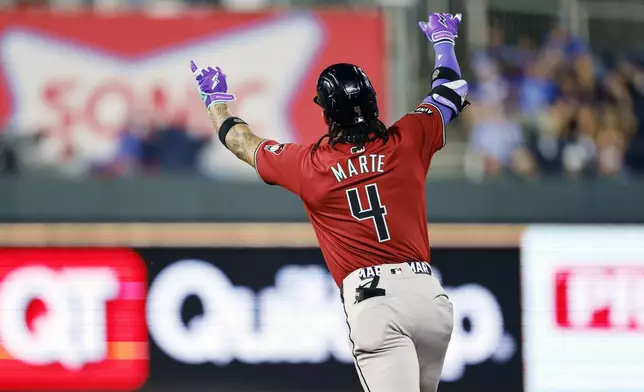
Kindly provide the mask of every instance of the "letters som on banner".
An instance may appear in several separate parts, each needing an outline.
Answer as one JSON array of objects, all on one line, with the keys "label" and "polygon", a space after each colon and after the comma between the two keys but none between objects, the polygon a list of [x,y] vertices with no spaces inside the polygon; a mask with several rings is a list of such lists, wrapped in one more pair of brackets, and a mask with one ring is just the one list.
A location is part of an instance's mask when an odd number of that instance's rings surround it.
[{"label": "letters som on banner", "polygon": [[[260,136],[282,142],[313,143],[327,131],[319,113],[319,107],[311,101],[319,72],[333,63],[348,62],[358,64],[368,73],[378,92],[382,118],[387,119],[387,92],[385,83],[384,24],[381,13],[363,10],[359,12],[343,11],[286,13],[278,12],[232,13],[223,11],[201,12],[199,18],[178,14],[172,17],[159,18],[144,14],[113,15],[109,17],[88,13],[64,15],[42,13],[7,12],[0,14],[0,58],[4,59],[0,72],[0,128],[10,122],[17,134],[28,134],[44,130],[42,154],[47,163],[54,165],[61,161],[69,147],[78,152],[76,158],[84,164],[107,164],[117,157],[127,135],[136,141],[140,131],[126,132],[170,123],[186,127],[194,138],[209,138],[212,127],[196,92],[188,63],[192,59],[198,63],[222,67],[228,76],[230,90],[236,94],[238,100],[231,104],[233,112],[247,121]],[[239,162],[218,143],[209,143],[200,158],[202,172],[214,176],[256,179],[254,170]]]},{"label": "letters som on banner", "polygon": [[59,390],[134,390],[144,383],[148,375],[148,353],[145,317],[146,269],[138,255],[132,251],[117,249],[0,249],[0,389]]}]

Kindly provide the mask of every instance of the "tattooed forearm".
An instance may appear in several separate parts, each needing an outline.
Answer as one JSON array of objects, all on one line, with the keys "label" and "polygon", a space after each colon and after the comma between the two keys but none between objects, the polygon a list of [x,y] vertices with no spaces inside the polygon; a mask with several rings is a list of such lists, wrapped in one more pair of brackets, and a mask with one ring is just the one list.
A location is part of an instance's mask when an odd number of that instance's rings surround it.
[{"label": "tattooed forearm", "polygon": [[232,116],[228,111],[227,104],[213,104],[209,109],[209,114],[213,125],[218,132],[220,125],[228,118]]},{"label": "tattooed forearm", "polygon": [[[238,124],[231,129],[226,136],[226,147],[240,159],[255,167],[254,154],[255,150],[264,139],[260,138],[253,134],[251,129],[246,125],[242,124]],[[208,110],[214,129],[218,132],[220,127],[225,120],[232,116],[228,111],[227,104],[213,104]]]}]

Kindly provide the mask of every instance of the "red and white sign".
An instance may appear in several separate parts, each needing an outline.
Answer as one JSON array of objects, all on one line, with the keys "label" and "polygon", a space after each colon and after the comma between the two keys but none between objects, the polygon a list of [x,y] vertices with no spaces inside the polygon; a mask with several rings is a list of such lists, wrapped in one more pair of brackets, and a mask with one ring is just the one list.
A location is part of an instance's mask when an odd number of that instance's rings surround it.
[{"label": "red and white sign", "polygon": [[0,390],[134,390],[143,385],[148,375],[148,352],[145,316],[146,268],[139,256],[133,251],[118,249],[0,249]]},{"label": "red and white sign", "polygon": [[577,330],[635,331],[644,332],[644,275],[644,266],[578,266],[558,268],[555,274],[555,298],[556,320],[558,327],[566,329]]},{"label": "red and white sign", "polygon": [[[249,13],[201,12],[164,17],[138,14],[99,15],[88,13],[61,14],[8,12],[0,13],[0,127],[10,124],[20,133],[46,132],[40,154],[54,164],[73,153],[74,158],[87,164],[109,162],[119,154],[123,132],[142,132],[137,127],[158,123],[185,122],[194,134],[209,135],[212,131],[205,109],[199,98],[189,65],[191,59],[201,66],[221,66],[228,76],[229,89],[238,99],[231,111],[245,119],[260,136],[281,142],[314,142],[327,132],[318,107],[312,102],[319,72],[335,62],[351,62],[362,66],[369,75],[378,91],[383,117],[387,112],[383,17],[377,12],[330,11],[291,14],[274,12]],[[256,178],[253,170],[237,160],[217,142],[200,159],[202,170],[213,175]]]},{"label": "red and white sign", "polygon": [[529,228],[523,236],[521,259],[522,267],[525,383],[525,392],[576,392],[609,391],[614,392],[644,390],[644,227],[598,226],[594,227],[542,226]]}]

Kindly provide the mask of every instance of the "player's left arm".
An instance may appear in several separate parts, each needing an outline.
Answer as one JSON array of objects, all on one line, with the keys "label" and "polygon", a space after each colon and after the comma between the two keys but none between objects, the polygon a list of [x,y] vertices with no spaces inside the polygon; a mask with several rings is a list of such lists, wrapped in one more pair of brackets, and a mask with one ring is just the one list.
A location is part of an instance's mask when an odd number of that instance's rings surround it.
[{"label": "player's left arm", "polygon": [[427,21],[419,22],[419,26],[434,46],[435,56],[435,67],[432,73],[431,90],[426,98],[414,110],[403,118],[409,117],[406,127],[410,128],[409,137],[413,141],[410,145],[419,146],[426,170],[428,170],[431,159],[434,153],[440,150],[445,146],[447,138],[446,131],[447,124],[458,116],[470,103],[465,99],[468,91],[468,86],[466,81],[462,79],[461,72],[456,56],[454,48],[462,16],[458,14],[454,15],[446,13],[432,13]]},{"label": "player's left arm", "polygon": [[255,155],[258,148],[265,139],[261,138],[254,134],[249,126],[241,119],[232,115],[228,108],[228,103],[235,100],[235,96],[227,92],[228,88],[226,76],[219,67],[198,68],[195,63],[191,61],[190,66],[198,84],[198,89],[203,102],[206,106],[213,126],[223,145],[240,159],[256,168]]},{"label": "player's left arm", "polygon": [[432,105],[439,111],[444,126],[457,117],[470,103],[465,98],[468,92],[468,83],[461,77],[461,72],[454,48],[459,28],[462,18],[462,14],[432,13],[427,22],[419,22],[419,26],[433,45],[435,54],[435,65],[432,75],[431,91],[421,105],[426,104]]}]

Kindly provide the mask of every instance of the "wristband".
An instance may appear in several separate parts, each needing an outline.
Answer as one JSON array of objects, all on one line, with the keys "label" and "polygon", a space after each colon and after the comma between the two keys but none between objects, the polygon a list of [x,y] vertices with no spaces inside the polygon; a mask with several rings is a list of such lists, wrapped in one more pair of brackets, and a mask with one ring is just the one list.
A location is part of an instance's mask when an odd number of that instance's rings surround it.
[{"label": "wristband", "polygon": [[219,128],[218,135],[219,133],[219,138],[222,144],[227,147],[225,140],[228,133],[235,125],[243,124],[248,125],[245,121],[237,117],[229,117],[223,122]]},{"label": "wristband", "polygon": [[452,81],[460,80],[461,76],[455,71],[447,67],[439,67],[434,70],[432,77],[432,84],[439,79],[445,79],[451,82]]},{"label": "wristband", "polygon": [[456,35],[448,31],[437,31],[431,34],[431,40],[435,46],[439,44],[446,43],[448,43],[452,45],[455,45],[455,41]]},{"label": "wristband", "polygon": [[[453,119],[457,117],[464,109],[470,105],[470,102],[463,98],[467,91],[459,93],[448,85],[452,83],[445,83],[447,84],[440,85],[434,88],[430,93],[430,97],[445,106],[451,110]],[[466,81],[462,81],[465,86],[467,86]]]}]

